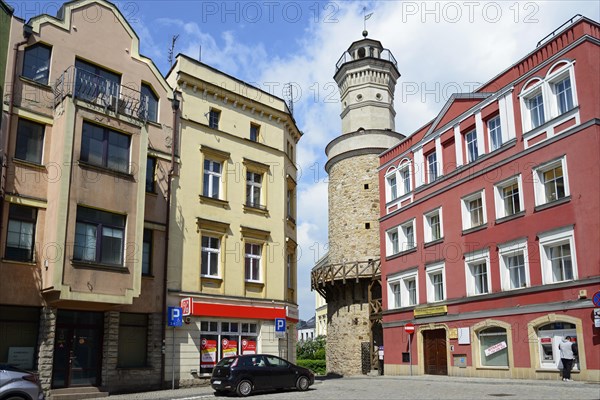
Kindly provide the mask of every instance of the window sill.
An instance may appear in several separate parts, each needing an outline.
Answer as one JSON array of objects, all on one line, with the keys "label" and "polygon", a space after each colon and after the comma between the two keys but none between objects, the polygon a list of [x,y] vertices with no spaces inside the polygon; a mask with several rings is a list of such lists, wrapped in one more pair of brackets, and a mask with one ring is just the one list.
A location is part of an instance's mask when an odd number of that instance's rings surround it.
[{"label": "window sill", "polygon": [[269,212],[266,206],[260,206],[258,207],[254,206],[250,206],[244,203],[243,208],[245,213],[252,213],[256,214],[265,215],[265,216],[269,215]]},{"label": "window sill", "polygon": [[19,78],[21,80],[28,83],[39,87],[49,91],[53,91],[53,90],[52,86],[51,86],[46,83],[42,83],[20,75]]},{"label": "window sill", "polygon": [[74,268],[85,268],[97,270],[103,270],[107,271],[125,273],[129,273],[129,269],[124,266],[119,266],[108,264],[104,264],[93,262],[89,262],[70,259],[71,263]]},{"label": "window sill", "polygon": [[14,156],[12,160],[14,164],[20,165],[26,167],[33,168],[42,171],[46,171],[46,167],[45,165],[29,161],[16,158],[15,159]]},{"label": "window sill", "polygon": [[525,210],[523,210],[519,212],[511,215],[496,219],[495,223],[496,225],[515,219],[522,217],[525,215]]},{"label": "window sill", "polygon": [[437,244],[443,243],[444,239],[444,237],[441,237],[441,238],[428,242],[424,243],[424,248],[425,248],[436,245]]},{"label": "window sill", "polygon": [[463,230],[462,233],[463,237],[464,236],[468,234],[476,232],[487,228],[487,223],[484,223],[484,224],[471,228]]},{"label": "window sill", "polygon": [[3,264],[6,263],[22,265],[36,267],[37,265],[38,264],[34,261],[33,261],[13,260],[5,258],[2,258],[1,260]]},{"label": "window sill", "polygon": [[150,192],[146,191],[145,194],[150,196],[153,197],[157,197],[158,195],[158,193],[154,191]]},{"label": "window sill", "polygon": [[287,222],[290,227],[294,229],[296,228],[296,221],[293,217],[289,216],[287,216],[286,219]]},{"label": "window sill", "polygon": [[120,177],[131,182],[135,182],[135,178],[132,174],[118,171],[107,168],[102,166],[98,166],[93,164],[90,164],[79,159],[78,165],[82,168],[96,171],[110,175]]},{"label": "window sill", "polygon": [[162,129],[162,124],[156,121],[147,120],[146,122],[152,126],[154,126],[154,127]]},{"label": "window sill", "polygon": [[386,261],[389,261],[403,256],[417,251],[417,246],[416,246],[412,248],[392,255],[387,257],[386,256]]},{"label": "window sill", "polygon": [[550,202],[539,205],[534,208],[534,212],[537,212],[550,208],[563,204],[567,203],[571,201],[571,196],[567,196],[560,199]]},{"label": "window sill", "polygon": [[154,279],[155,277],[154,275],[150,274],[142,274],[142,278],[145,279],[143,278],[148,279]]},{"label": "window sill", "polygon": [[203,280],[218,282],[219,283],[223,281],[223,278],[218,276],[206,275],[200,275],[200,278]]},{"label": "window sill", "polygon": [[221,207],[225,209],[229,209],[229,205],[228,201],[215,198],[209,197],[203,195],[199,195],[199,200],[201,204],[210,204],[212,205]]},{"label": "window sill", "polygon": [[[537,368],[536,368],[535,372],[540,372],[559,373],[563,371],[554,367],[544,368],[539,367]],[[578,370],[572,369],[571,372],[571,374],[578,374],[581,372]]]},{"label": "window sill", "polygon": [[257,281],[245,280],[245,284],[249,286],[262,287],[266,286],[265,285],[263,282]]},{"label": "window sill", "polygon": [[509,365],[505,367],[501,366],[479,366],[474,369],[479,370],[492,370],[509,371],[510,369]]}]

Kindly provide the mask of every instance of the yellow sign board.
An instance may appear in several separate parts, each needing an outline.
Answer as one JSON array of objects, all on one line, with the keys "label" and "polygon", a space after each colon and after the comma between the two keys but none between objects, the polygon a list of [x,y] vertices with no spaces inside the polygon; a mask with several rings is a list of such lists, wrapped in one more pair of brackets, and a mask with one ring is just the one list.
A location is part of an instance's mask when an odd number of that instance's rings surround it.
[{"label": "yellow sign board", "polygon": [[445,305],[440,305],[438,306],[434,306],[423,308],[418,308],[414,309],[414,317],[416,318],[420,318],[438,315],[442,315],[447,314],[447,306]]}]

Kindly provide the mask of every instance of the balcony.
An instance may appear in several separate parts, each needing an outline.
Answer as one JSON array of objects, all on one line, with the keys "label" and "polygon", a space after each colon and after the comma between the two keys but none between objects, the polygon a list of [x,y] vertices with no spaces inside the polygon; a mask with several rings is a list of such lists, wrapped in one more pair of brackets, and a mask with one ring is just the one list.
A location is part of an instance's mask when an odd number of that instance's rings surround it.
[{"label": "balcony", "polygon": [[374,53],[365,57],[359,58],[354,58],[348,51],[344,52],[336,64],[336,74],[344,64],[354,61],[371,58],[372,59],[379,59],[391,62],[397,70],[397,62],[395,58],[389,49],[384,49],[378,54]]},{"label": "balcony", "polygon": [[314,268],[311,272],[311,289],[316,291],[326,298],[324,289],[326,285],[333,285],[337,282],[345,284],[347,280],[353,280],[358,283],[360,279],[376,280],[380,278],[381,274],[381,265],[380,260],[368,260],[370,261],[355,262],[336,264],[328,264]]},{"label": "balcony", "polygon": [[144,122],[148,120],[148,112],[149,98],[138,91],[101,76],[92,73],[83,69],[71,66],[57,79],[54,85],[54,109],[62,102],[65,97],[69,96],[95,106],[102,109],[105,113],[109,111],[118,114]]}]

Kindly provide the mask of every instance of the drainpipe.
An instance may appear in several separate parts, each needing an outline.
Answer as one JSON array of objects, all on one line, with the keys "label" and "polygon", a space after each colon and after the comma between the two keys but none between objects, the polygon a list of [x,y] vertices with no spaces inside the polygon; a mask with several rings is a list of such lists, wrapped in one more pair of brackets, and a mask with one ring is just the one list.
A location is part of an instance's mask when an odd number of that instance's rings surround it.
[{"label": "drainpipe", "polygon": [[5,187],[6,183],[3,178],[7,175],[8,161],[8,140],[11,130],[14,102],[14,94],[16,86],[17,74],[17,64],[19,48],[20,47],[28,42],[33,33],[32,27],[26,23],[23,27],[23,34],[24,40],[16,43],[13,48],[14,52],[12,71],[12,76],[11,89],[9,97],[9,105],[8,116],[5,130],[6,134],[2,138],[2,145],[0,157],[0,232],[3,232],[3,225],[4,221],[3,214],[5,198]]},{"label": "drainpipe", "polygon": [[167,277],[168,269],[169,241],[170,223],[171,201],[172,180],[174,176],[177,176],[178,172],[175,159],[177,152],[176,147],[178,143],[178,113],[180,105],[180,101],[178,98],[178,92],[174,90],[172,102],[173,119],[172,124],[173,128],[171,148],[171,161],[170,168],[168,173],[166,199],[166,208],[167,212],[166,217],[165,246],[164,254],[163,277],[163,290],[162,313],[162,342],[161,371],[161,387],[163,387],[165,381],[166,351],[166,323],[167,307],[168,281]]}]

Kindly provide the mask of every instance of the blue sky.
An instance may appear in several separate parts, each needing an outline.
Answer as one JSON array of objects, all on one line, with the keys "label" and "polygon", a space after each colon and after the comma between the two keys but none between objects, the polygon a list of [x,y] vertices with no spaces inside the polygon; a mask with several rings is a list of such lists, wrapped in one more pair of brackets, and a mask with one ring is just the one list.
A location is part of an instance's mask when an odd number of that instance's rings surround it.
[{"label": "blue sky", "polygon": [[[327,250],[327,188],[324,147],[339,134],[341,128],[339,94],[333,78],[335,63],[352,42],[360,39],[363,28],[363,7],[373,14],[366,23],[370,38],[380,40],[396,57],[401,75],[395,89],[396,130],[408,135],[434,117],[453,92],[471,91],[508,67],[534,49],[537,42],[577,13],[600,21],[600,2],[596,1],[393,1],[238,1],[160,0],[126,1],[114,1],[140,37],[142,53],[152,58],[163,73],[168,71],[167,53],[173,35],[179,35],[175,51],[198,59],[200,46],[203,62],[281,97],[284,85],[292,82],[295,89],[294,117],[304,134],[298,146],[299,181],[298,192],[298,297],[301,319],[307,319],[314,315],[314,292],[310,292],[310,270],[318,258]],[[62,2],[9,1],[19,16],[29,18],[36,10],[53,14]]]}]

